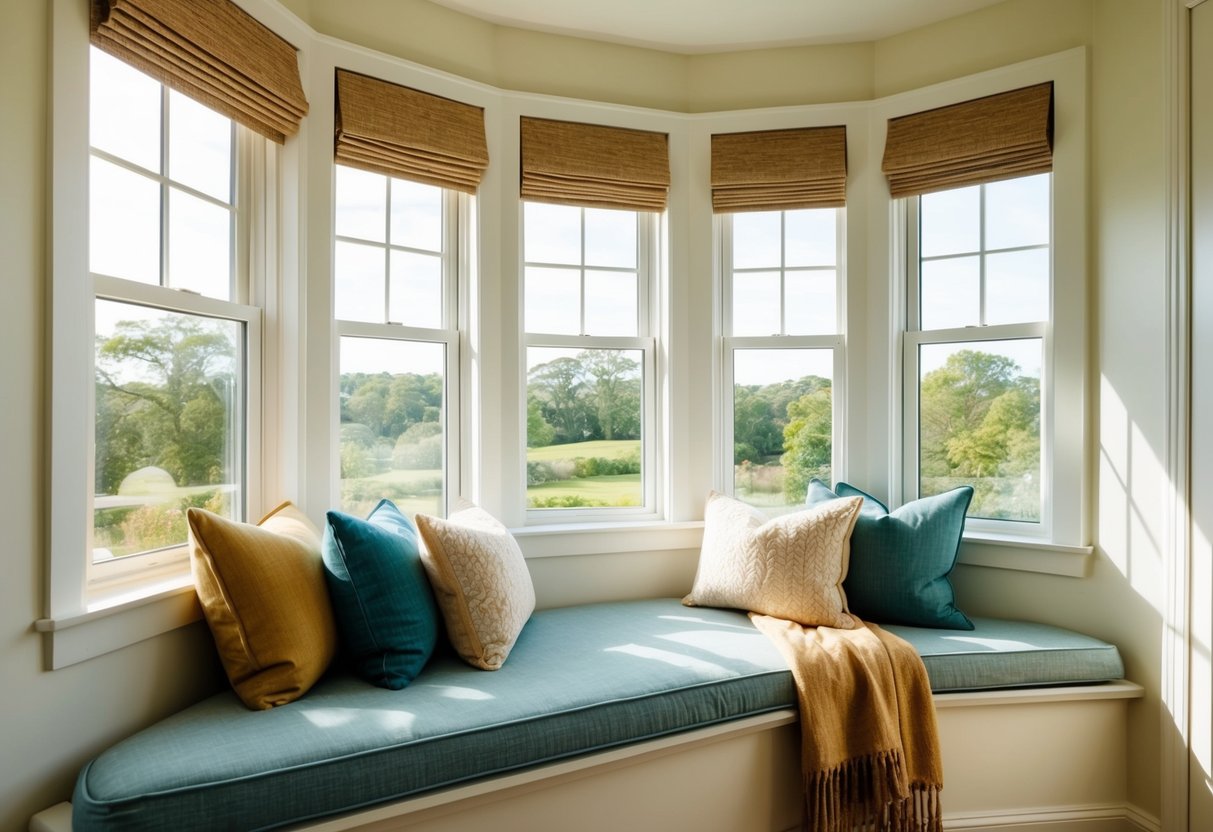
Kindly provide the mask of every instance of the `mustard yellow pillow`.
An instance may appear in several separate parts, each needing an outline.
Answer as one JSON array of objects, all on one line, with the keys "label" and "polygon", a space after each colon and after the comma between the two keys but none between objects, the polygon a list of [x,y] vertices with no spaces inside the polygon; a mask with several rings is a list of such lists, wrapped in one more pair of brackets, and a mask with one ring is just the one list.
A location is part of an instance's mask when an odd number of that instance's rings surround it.
[{"label": "mustard yellow pillow", "polygon": [[863,501],[857,497],[835,500],[810,509],[792,512],[769,520],[750,506],[731,497],[713,492],[708,497],[700,559],[692,591],[684,600],[687,605],[738,608],[794,621],[806,626],[827,626],[851,630],[856,622],[848,612],[842,584],[847,572],[850,536]]},{"label": "mustard yellow pillow", "polygon": [[192,570],[197,593],[227,676],[240,699],[251,709],[266,709],[293,701],[306,693],[327,669],[336,652],[337,635],[324,575],[319,533],[302,512],[287,501],[275,509],[255,526],[232,521],[196,507],[188,510]]},{"label": "mustard yellow pillow", "polygon": [[487,670],[495,670],[501,667],[534,609],[535,597],[529,572],[520,549],[506,527],[482,509],[467,503],[445,519],[418,514],[415,519],[425,545],[420,555],[443,616],[449,638],[459,655],[472,666]]}]

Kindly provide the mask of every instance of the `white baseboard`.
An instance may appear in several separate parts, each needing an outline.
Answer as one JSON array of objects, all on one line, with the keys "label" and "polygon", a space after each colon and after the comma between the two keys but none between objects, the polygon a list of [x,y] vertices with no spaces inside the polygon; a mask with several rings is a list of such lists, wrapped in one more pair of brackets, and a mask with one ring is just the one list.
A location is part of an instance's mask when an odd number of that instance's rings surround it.
[{"label": "white baseboard", "polygon": [[1134,806],[1123,805],[1070,806],[1064,809],[1051,808],[1046,810],[955,814],[945,813],[943,828],[949,832],[1059,832],[1160,832],[1159,821]]}]

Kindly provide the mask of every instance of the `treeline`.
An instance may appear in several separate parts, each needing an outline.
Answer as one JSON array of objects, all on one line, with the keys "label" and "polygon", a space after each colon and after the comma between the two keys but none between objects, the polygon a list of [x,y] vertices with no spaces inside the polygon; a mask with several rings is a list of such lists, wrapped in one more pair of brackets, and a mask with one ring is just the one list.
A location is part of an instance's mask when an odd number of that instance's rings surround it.
[{"label": "treeline", "polygon": [[1022,375],[1016,362],[1008,357],[972,350],[962,350],[950,355],[944,366],[924,375],[920,396],[920,456],[921,492],[938,493],[960,484],[973,484],[975,492],[969,515],[998,519],[1039,520],[1040,511],[1041,415],[1040,379]]},{"label": "treeline", "polygon": [[595,349],[582,351],[574,356],[564,356],[535,366],[529,371],[527,391],[527,445],[532,448],[586,441],[640,439],[642,421],[640,364],[619,350]]},{"label": "treeline", "polygon": [[803,501],[810,480],[815,477],[829,480],[832,449],[832,390],[830,380],[813,375],[766,385],[734,385],[734,447],[735,483],[739,489],[753,495],[782,493],[789,504]]},{"label": "treeline", "polygon": [[341,376],[339,386],[341,433],[341,475],[343,479],[363,477],[393,469],[415,470],[441,468],[443,455],[442,404],[444,389],[442,376],[437,373],[381,373],[346,373]]}]

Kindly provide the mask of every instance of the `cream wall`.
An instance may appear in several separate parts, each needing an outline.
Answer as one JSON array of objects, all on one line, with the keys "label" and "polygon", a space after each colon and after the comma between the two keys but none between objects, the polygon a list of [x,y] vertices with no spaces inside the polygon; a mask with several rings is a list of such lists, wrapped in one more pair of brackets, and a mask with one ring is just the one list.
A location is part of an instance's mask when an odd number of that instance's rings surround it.
[{"label": "cream wall", "polygon": [[[321,32],[501,87],[692,112],[747,106],[865,99],[1080,45],[1088,45],[1091,64],[1092,384],[1096,400],[1097,562],[1092,577],[1082,580],[965,566],[956,575],[963,605],[975,612],[1026,616],[1082,628],[1120,644],[1132,678],[1148,687],[1148,698],[1132,709],[1129,795],[1148,814],[1159,812],[1160,618],[1163,550],[1164,298],[1163,0],[1015,0],[877,43],[697,56],[676,55],[493,26],[420,0],[285,0],[289,8]],[[51,674],[42,670],[41,645],[30,624],[43,613],[44,520],[48,503],[43,367],[46,363],[47,3],[6,2],[6,25],[0,28],[0,158],[0,251],[4,251],[5,302],[0,310],[0,376],[8,385],[0,435],[0,503],[6,507],[6,553],[0,585],[0,673],[7,706],[0,714],[0,830],[21,829],[31,813],[69,795],[78,765],[107,743],[215,689],[219,683],[206,632],[196,625]],[[539,581],[580,571],[571,562],[552,572],[540,569]]]}]

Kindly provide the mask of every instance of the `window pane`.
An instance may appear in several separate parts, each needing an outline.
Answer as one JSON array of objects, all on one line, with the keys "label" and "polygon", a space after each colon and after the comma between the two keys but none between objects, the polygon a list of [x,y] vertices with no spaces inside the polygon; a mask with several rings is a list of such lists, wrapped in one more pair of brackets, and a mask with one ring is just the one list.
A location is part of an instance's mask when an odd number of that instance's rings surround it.
[{"label": "window pane", "polygon": [[525,272],[525,328],[526,332],[581,335],[580,294],[580,270],[574,269],[528,267]]},{"label": "window pane", "polygon": [[351,237],[385,244],[387,184],[385,176],[344,166],[338,164],[335,168],[335,231],[338,236]]},{"label": "window pane", "polygon": [[762,268],[778,268],[782,265],[781,236],[781,212],[740,212],[732,215],[733,233],[733,269]]},{"label": "window pane", "polygon": [[980,325],[980,258],[975,256],[923,262],[921,266],[920,325],[921,330],[931,330]]},{"label": "window pane", "polygon": [[94,47],[90,47],[90,98],[89,125],[91,146],[156,173],[161,173],[160,156],[161,84],[127,64]]},{"label": "window pane", "polygon": [[781,334],[780,312],[781,308],[780,287],[780,277],[778,273],[765,272],[733,274],[732,336],[763,336]]},{"label": "window pane", "polygon": [[607,336],[637,336],[638,312],[637,275],[633,272],[616,272],[587,270],[585,274],[585,319],[584,334]]},{"label": "window pane", "polygon": [[588,349],[582,350],[531,347],[527,351],[527,495],[529,508],[563,508],[643,506],[642,435],[643,351],[635,350]]},{"label": "window pane", "polygon": [[827,349],[760,349],[733,351],[733,419],[734,495],[747,503],[779,514],[802,505],[809,481],[815,477],[831,483],[833,350]]},{"label": "window pane", "polygon": [[360,517],[367,516],[381,498],[391,499],[407,516],[420,512],[442,516],[445,510],[445,344],[344,337],[340,338],[340,446],[342,510]]},{"label": "window pane", "polygon": [[160,187],[155,181],[95,157],[90,160],[89,249],[90,271],[150,284],[160,284]]},{"label": "window pane", "polygon": [[637,213],[630,211],[595,209],[585,209],[585,265],[635,269],[637,264]]},{"label": "window pane", "polygon": [[581,239],[581,208],[532,202],[525,202],[524,207],[524,261],[531,263],[542,263],[578,265],[582,264]]},{"label": "window pane", "polygon": [[437,252],[442,251],[442,189],[434,186],[393,178],[391,182],[391,244]]},{"label": "window pane", "polygon": [[231,215],[229,210],[171,187],[169,194],[168,286],[187,290],[225,300],[231,300]]},{"label": "window pane", "polygon": [[809,335],[832,334],[838,332],[836,302],[836,273],[832,270],[816,270],[812,271],[788,271],[785,276],[785,288],[786,300],[785,315],[786,335]]},{"label": "window pane", "polygon": [[920,199],[921,256],[928,257],[979,251],[981,246],[980,227],[980,185],[923,195]]},{"label": "window pane", "polygon": [[175,181],[228,203],[232,201],[231,189],[232,175],[232,121],[174,90],[169,93],[170,126],[169,137],[169,176]]},{"label": "window pane", "polygon": [[390,254],[390,268],[389,321],[417,327],[441,328],[443,322],[441,259],[439,255],[430,255],[392,250]]},{"label": "window pane", "polygon": [[785,214],[786,256],[786,267],[808,266],[834,266],[837,261],[837,209],[813,209],[789,211]]},{"label": "window pane", "polygon": [[101,300],[95,302],[96,322],[95,385],[95,490],[93,518],[93,562],[187,543],[186,509],[195,505],[238,520],[242,515],[243,495],[241,363],[243,324]]},{"label": "window pane", "polygon": [[1050,173],[990,183],[985,186],[986,234],[985,248],[993,249],[1050,244]]},{"label": "window pane", "polygon": [[1040,338],[927,345],[920,346],[919,437],[919,492],[921,496],[937,494],[961,485],[971,485],[976,490],[969,512],[970,517],[1035,522],[1041,520],[1041,378],[1042,344]]},{"label": "window pane", "polygon": [[339,319],[380,323],[385,322],[385,249],[373,246],[338,241],[335,246],[335,317]]},{"label": "window pane", "polygon": [[1049,320],[1050,269],[1048,249],[1033,249],[987,255],[986,264],[986,307],[985,324],[1005,324]]}]

